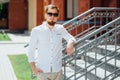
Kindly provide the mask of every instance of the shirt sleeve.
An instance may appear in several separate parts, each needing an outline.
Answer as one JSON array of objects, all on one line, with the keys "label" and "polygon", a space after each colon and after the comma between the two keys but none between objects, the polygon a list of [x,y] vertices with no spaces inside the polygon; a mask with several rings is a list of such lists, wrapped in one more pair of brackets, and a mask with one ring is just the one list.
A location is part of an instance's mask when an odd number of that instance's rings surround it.
[{"label": "shirt sleeve", "polygon": [[31,32],[29,44],[28,53],[28,61],[31,62],[35,62],[35,53],[37,46],[37,33],[36,35],[37,32],[34,28]]},{"label": "shirt sleeve", "polygon": [[75,43],[76,41],[76,39],[65,29],[62,25],[61,29],[63,30],[61,30],[63,38],[68,42],[70,42],[72,39]]}]

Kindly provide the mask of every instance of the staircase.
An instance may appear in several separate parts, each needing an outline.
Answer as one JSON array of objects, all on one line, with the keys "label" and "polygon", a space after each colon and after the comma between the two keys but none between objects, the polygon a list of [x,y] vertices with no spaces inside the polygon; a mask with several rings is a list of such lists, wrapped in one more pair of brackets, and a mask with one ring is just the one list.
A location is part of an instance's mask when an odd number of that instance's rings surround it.
[{"label": "staircase", "polygon": [[[75,36],[75,37],[77,41],[75,45],[75,53],[71,56],[63,55],[63,73],[64,75],[63,80],[120,80],[120,39],[120,9],[116,8],[108,8],[104,7],[104,8],[95,7],[78,16],[67,22],[63,24],[70,33]],[[63,45],[67,44],[66,43],[64,40]],[[65,47],[63,50],[63,53],[65,53]]]}]

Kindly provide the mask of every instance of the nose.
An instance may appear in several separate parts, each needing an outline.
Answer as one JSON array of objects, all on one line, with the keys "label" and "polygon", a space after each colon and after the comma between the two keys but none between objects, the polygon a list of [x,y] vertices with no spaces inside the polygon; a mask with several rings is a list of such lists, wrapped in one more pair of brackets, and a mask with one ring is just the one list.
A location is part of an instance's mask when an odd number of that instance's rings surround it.
[{"label": "nose", "polygon": [[54,16],[52,14],[51,19],[52,20],[54,20]]}]

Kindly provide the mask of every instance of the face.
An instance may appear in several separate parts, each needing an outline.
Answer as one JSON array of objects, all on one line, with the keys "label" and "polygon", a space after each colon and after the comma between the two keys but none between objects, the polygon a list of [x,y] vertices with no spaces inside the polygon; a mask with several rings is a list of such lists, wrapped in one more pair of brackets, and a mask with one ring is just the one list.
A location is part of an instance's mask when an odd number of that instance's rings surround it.
[{"label": "face", "polygon": [[49,25],[54,26],[54,25],[57,21],[58,19],[58,13],[56,9],[53,9],[49,8],[45,16],[46,20],[47,21]]}]

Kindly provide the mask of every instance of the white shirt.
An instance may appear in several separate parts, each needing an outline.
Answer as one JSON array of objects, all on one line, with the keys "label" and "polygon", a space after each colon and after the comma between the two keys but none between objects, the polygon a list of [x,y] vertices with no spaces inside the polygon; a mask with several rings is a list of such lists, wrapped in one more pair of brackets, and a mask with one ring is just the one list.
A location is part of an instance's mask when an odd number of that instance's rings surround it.
[{"label": "white shirt", "polygon": [[[46,26],[46,22],[43,22],[43,24],[32,29],[31,34],[30,42],[29,44],[28,57],[28,61],[31,62],[35,62],[37,63],[37,67],[43,70],[43,72],[57,72],[61,70],[62,68],[62,41],[63,37],[68,43],[70,40],[74,40],[75,41],[74,37],[67,32],[65,28],[61,25],[57,24],[55,24],[54,28],[50,29]],[[35,52],[37,48],[37,56],[35,59]]]}]

